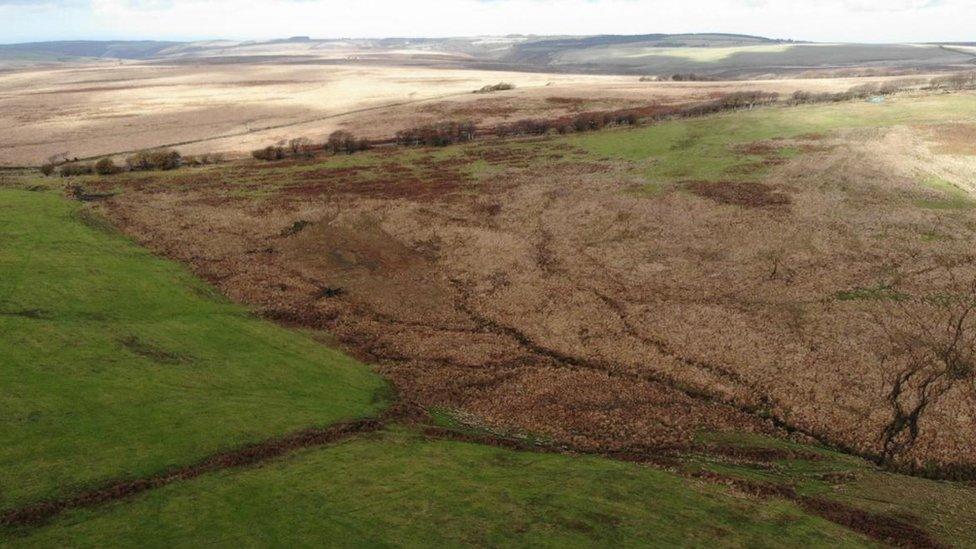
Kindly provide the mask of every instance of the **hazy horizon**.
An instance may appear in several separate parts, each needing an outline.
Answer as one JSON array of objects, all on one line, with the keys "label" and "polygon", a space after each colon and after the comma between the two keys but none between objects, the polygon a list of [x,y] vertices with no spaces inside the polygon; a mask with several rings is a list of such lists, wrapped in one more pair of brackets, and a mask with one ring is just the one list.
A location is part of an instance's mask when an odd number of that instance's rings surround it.
[{"label": "hazy horizon", "polygon": [[976,5],[960,0],[894,0],[881,6],[866,0],[771,1],[767,0],[690,0],[683,2],[656,0],[421,0],[408,3],[389,0],[364,0],[354,5],[330,0],[271,0],[242,3],[229,0],[0,0],[0,44],[70,40],[161,40],[168,41],[225,40],[265,40],[304,35],[319,39],[360,38],[430,38],[520,35],[553,36],[557,35],[727,33],[816,42],[883,43],[960,42],[973,40],[970,23],[976,19]]}]

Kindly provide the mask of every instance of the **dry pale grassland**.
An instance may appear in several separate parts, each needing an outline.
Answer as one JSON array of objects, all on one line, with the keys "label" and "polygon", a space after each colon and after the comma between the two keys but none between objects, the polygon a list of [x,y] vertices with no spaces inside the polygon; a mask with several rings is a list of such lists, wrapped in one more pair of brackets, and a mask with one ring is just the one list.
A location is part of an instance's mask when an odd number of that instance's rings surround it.
[{"label": "dry pale grassland", "polygon": [[[553,116],[584,109],[618,108],[656,103],[668,104],[695,101],[710,94],[745,89],[765,89],[789,94],[801,88],[813,91],[842,91],[871,79],[782,80],[742,83],[639,83],[635,77],[538,74],[413,67],[339,66],[316,64],[233,63],[229,64],[142,64],[130,62],[119,64],[102,63],[0,73],[0,166],[40,165],[48,156],[62,153],[81,158],[176,144],[183,153],[243,152],[301,135],[320,141],[337,128],[346,128],[367,137],[388,137],[400,129],[447,118],[470,119],[489,124],[531,116]],[[473,95],[472,90],[501,81],[514,83],[519,89],[501,94]]]},{"label": "dry pale grassland", "polygon": [[[702,429],[778,432],[782,427],[866,454],[883,452],[883,432],[891,422],[890,379],[897,364],[881,359],[889,350],[884,330],[902,321],[893,308],[899,294],[926,295],[947,289],[947,271],[962,279],[975,276],[971,243],[976,235],[976,214],[968,197],[976,172],[970,124],[949,123],[850,129],[733,146],[765,160],[737,175],[647,187],[647,163],[610,160],[584,152],[577,138],[478,144],[435,151],[382,151],[351,157],[273,164],[247,162],[162,175],[128,174],[104,184],[124,191],[101,208],[125,230],[159,252],[186,262],[232,297],[282,321],[330,330],[340,342],[383,367],[406,399],[453,409],[495,429],[524,431],[587,448],[667,447],[685,445]],[[958,385],[924,412],[916,445],[897,457],[905,465],[972,466],[976,463],[976,406],[970,390]],[[682,150],[688,139],[678,139],[662,150]]]}]

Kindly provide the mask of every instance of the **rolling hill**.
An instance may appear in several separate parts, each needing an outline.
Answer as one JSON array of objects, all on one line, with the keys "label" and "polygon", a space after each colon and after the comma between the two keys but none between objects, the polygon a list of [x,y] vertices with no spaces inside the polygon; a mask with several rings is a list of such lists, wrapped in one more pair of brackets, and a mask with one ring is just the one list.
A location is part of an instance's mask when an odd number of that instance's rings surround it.
[{"label": "rolling hill", "polygon": [[915,44],[822,44],[721,33],[670,34],[539,37],[519,35],[500,37],[353,39],[314,39],[303,37],[267,41],[139,42],[48,42],[0,46],[0,64],[30,61],[65,61],[87,59],[119,59],[162,62],[293,62],[402,64],[470,68],[611,74],[661,75],[679,72],[692,72],[719,77],[736,78],[773,74],[786,75],[811,71],[860,70],[914,72],[972,68],[976,55],[967,45]]}]

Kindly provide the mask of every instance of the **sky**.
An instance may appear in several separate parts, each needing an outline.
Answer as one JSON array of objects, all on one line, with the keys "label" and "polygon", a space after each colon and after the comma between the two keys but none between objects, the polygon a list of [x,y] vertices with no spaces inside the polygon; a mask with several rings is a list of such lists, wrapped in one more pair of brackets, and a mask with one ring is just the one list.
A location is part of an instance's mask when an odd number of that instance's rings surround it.
[{"label": "sky", "polygon": [[428,37],[527,34],[551,35],[630,34],[702,32],[726,32],[825,42],[889,42],[976,41],[976,0],[483,0],[0,0],[0,43],[55,40],[142,39],[185,40],[216,39],[262,39],[308,36],[315,38]]}]

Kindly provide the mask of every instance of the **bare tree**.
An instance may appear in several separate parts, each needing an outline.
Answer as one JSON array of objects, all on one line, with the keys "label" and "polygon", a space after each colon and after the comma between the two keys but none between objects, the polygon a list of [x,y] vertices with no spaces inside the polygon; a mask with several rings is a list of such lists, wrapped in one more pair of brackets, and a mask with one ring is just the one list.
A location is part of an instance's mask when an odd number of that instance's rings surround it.
[{"label": "bare tree", "polygon": [[312,157],[313,145],[311,140],[306,137],[299,137],[290,140],[288,145],[293,155],[297,157]]},{"label": "bare tree", "polygon": [[94,165],[94,170],[97,174],[104,175],[110,175],[118,173],[122,171],[121,167],[117,166],[110,157],[106,157],[98,160]]},{"label": "bare tree", "polygon": [[67,152],[60,153],[50,156],[40,168],[41,173],[46,176],[49,176],[53,174],[58,166],[67,162]]},{"label": "bare tree", "polygon": [[344,130],[338,130],[331,133],[328,139],[327,146],[330,151],[334,154],[338,154],[341,152],[352,154],[358,147],[358,141],[353,134]]}]

